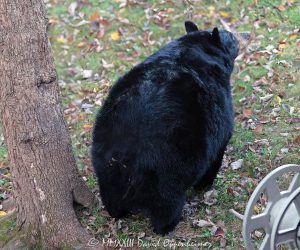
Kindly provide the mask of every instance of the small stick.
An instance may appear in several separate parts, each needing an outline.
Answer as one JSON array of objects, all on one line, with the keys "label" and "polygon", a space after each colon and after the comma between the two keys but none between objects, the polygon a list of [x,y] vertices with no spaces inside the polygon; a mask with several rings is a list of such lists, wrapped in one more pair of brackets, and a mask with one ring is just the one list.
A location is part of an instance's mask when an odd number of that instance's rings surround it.
[{"label": "small stick", "polygon": [[220,17],[220,21],[226,31],[228,31],[232,33],[234,33],[234,32],[226,22],[221,18]]}]

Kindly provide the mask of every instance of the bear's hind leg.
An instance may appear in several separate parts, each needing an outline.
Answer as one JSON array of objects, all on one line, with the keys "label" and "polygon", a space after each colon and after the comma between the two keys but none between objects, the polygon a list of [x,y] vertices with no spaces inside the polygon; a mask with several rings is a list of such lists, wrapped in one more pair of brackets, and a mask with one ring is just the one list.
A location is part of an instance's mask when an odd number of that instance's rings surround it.
[{"label": "bear's hind leg", "polygon": [[222,165],[222,161],[226,147],[225,145],[219,152],[215,160],[205,174],[194,186],[195,189],[203,190],[205,191],[209,190],[212,186],[215,178],[216,178],[218,172]]}]

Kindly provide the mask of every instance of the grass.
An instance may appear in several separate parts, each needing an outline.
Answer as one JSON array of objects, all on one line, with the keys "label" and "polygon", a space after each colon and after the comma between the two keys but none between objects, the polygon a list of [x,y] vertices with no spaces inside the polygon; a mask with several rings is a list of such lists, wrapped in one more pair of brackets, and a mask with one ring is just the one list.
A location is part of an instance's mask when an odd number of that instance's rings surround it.
[{"label": "grass", "polygon": [[[52,45],[58,74],[61,84],[62,105],[66,112],[66,117],[70,130],[75,155],[80,170],[92,190],[97,191],[97,182],[93,176],[89,154],[91,139],[91,128],[97,111],[100,107],[111,85],[134,65],[140,62],[167,42],[184,34],[183,22],[187,19],[187,12],[191,9],[195,21],[202,30],[216,26],[221,27],[220,17],[240,31],[252,31],[252,40],[243,56],[237,61],[232,80],[232,88],[236,117],[235,131],[229,145],[223,168],[215,182],[214,188],[218,191],[217,203],[210,206],[203,203],[203,195],[193,191],[188,192],[188,204],[196,203],[196,211],[189,216],[184,216],[183,220],[172,236],[163,238],[177,241],[192,239],[206,249],[205,244],[217,249],[221,247],[221,236],[215,236],[211,227],[192,227],[194,220],[210,220],[224,230],[225,245],[231,249],[243,249],[243,243],[241,239],[241,222],[228,211],[232,208],[243,213],[250,195],[260,179],[273,169],[284,163],[300,163],[299,140],[299,120],[300,70],[300,37],[299,33],[300,19],[300,4],[294,0],[230,1],[191,1],[191,6],[186,6],[180,1],[129,1],[125,7],[120,7],[122,1],[94,0],[81,1],[72,16],[68,9],[73,0],[59,1],[49,0],[47,6],[49,17],[51,23],[49,32]],[[111,219],[102,208],[91,211],[92,219],[87,216],[82,217],[82,223],[89,226],[97,237],[111,237],[117,239],[128,239],[144,233],[141,241],[151,244],[158,240],[158,236],[152,233],[148,220],[138,216],[127,218],[121,221],[121,225]],[[7,152],[0,140],[0,165],[7,165]],[[243,167],[235,171],[230,168],[230,163],[238,159],[244,159]],[[83,70],[92,70],[92,77],[84,79],[82,74]],[[82,108],[83,101],[93,105],[88,111]],[[245,116],[245,109],[251,110],[251,116]],[[273,95],[268,101],[262,99],[269,94]],[[282,148],[288,148],[288,152],[282,153]],[[92,23],[79,24],[84,20]],[[117,32],[117,38],[112,37]],[[0,187],[6,183],[0,182]],[[192,249],[186,245],[185,249]]]},{"label": "grass", "polygon": [[3,165],[6,161],[7,163],[7,155],[8,157],[6,147],[3,145],[5,144],[1,145],[0,146],[0,164],[2,161]]},{"label": "grass", "polygon": [[8,242],[11,238],[13,238],[15,234],[16,222],[16,216],[12,214],[11,215],[4,218],[0,218],[0,247],[2,247],[2,243]]}]

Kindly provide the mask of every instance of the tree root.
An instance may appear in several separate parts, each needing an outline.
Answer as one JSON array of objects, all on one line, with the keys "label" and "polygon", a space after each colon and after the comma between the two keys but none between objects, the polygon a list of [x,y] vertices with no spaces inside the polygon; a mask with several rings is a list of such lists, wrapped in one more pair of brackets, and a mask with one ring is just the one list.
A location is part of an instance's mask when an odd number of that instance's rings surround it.
[{"label": "tree root", "polygon": [[76,203],[88,208],[91,208],[97,204],[97,200],[94,195],[85,183],[84,183],[82,179],[79,184],[75,186],[72,192],[73,196],[73,198]]}]

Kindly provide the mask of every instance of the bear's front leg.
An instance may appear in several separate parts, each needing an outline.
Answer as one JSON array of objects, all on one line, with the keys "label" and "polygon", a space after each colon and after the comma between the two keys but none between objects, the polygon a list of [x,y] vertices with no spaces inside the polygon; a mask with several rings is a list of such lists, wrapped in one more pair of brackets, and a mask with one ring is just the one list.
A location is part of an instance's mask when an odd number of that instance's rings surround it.
[{"label": "bear's front leg", "polygon": [[150,216],[152,225],[154,228],[153,230],[154,232],[163,236],[172,231],[179,222],[181,218],[182,212],[183,207],[185,202],[185,194],[180,195],[182,196],[174,196],[166,198],[161,197],[155,201],[155,204],[150,211]]}]

